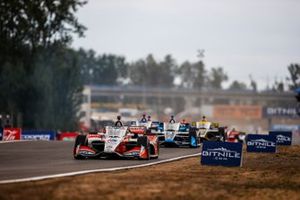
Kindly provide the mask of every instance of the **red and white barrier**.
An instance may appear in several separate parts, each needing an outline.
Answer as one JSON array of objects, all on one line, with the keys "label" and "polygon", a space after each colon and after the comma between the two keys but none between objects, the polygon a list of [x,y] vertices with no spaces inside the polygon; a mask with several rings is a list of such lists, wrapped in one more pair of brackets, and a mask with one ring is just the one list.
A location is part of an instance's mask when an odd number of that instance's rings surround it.
[{"label": "red and white barrier", "polygon": [[21,128],[4,128],[3,131],[3,141],[9,141],[20,140],[21,138],[21,132],[22,132]]}]

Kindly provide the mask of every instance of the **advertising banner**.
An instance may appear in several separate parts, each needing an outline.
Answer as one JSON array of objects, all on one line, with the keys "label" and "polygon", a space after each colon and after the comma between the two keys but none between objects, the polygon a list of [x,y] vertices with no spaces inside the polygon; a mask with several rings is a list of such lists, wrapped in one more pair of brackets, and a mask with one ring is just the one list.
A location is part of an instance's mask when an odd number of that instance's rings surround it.
[{"label": "advertising banner", "polygon": [[276,138],[276,144],[279,145],[291,145],[292,143],[292,132],[290,131],[271,131],[270,130],[269,135],[274,135]]},{"label": "advertising banner", "polygon": [[76,132],[63,132],[59,134],[57,138],[58,140],[63,141],[75,141],[76,138],[79,134]]},{"label": "advertising banner", "polygon": [[3,137],[3,128],[0,127],[0,141],[2,141]]},{"label": "advertising banner", "polygon": [[234,119],[238,120],[243,119],[261,119],[262,117],[262,108],[261,106],[251,105],[215,105],[214,108],[213,112],[214,118],[221,119]]},{"label": "advertising banner", "polygon": [[278,131],[289,131],[300,130],[300,125],[295,125],[297,124],[292,125],[284,124],[274,124],[271,126],[271,130]]},{"label": "advertising banner", "polygon": [[203,143],[201,155],[201,164],[204,165],[212,165],[231,166],[241,166],[242,164],[242,143],[219,142],[208,141],[204,141]]},{"label": "advertising banner", "polygon": [[21,138],[21,128],[4,128],[3,131],[3,141],[7,141],[20,140]]},{"label": "advertising banner", "polygon": [[24,130],[22,133],[22,139],[25,140],[55,140],[56,136],[56,132],[55,131],[51,131],[35,130]]},{"label": "advertising banner", "polygon": [[291,118],[295,118],[300,117],[297,114],[297,108],[295,107],[280,106],[270,107],[268,106],[263,108],[263,116],[267,118],[272,117],[280,117]]},{"label": "advertising banner", "polygon": [[247,148],[247,152],[262,152],[275,153],[276,151],[276,136],[274,135],[268,135],[252,134],[248,134],[246,140]]}]

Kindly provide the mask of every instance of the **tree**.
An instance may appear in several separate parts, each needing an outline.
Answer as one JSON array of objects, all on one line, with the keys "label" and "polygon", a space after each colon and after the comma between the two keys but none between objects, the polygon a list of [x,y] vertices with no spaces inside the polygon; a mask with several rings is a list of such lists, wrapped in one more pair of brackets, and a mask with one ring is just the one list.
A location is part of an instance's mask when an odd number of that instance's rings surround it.
[{"label": "tree", "polygon": [[243,91],[247,90],[247,85],[245,83],[237,81],[236,79],[235,81],[233,81],[229,87],[229,90],[239,91]]},{"label": "tree", "polygon": [[291,81],[291,85],[290,83],[289,88],[292,90],[296,90],[294,89],[300,88],[300,64],[295,64],[297,63],[293,64],[293,63],[288,66],[288,70],[290,75],[291,76],[287,79]]},{"label": "tree", "polygon": [[77,53],[73,50],[54,46],[39,53],[36,60],[35,65],[34,72],[31,78],[33,82],[36,83],[33,88],[40,93],[35,102],[35,109],[36,111],[34,115],[34,127],[42,129],[76,130],[78,119],[79,121],[78,111],[81,104],[82,96],[81,92],[82,90],[82,84],[80,70]]},{"label": "tree", "polygon": [[92,66],[90,70],[92,71],[90,75],[92,84],[109,85],[116,85],[119,78],[122,78],[126,76],[127,65],[124,57],[120,57],[113,55],[108,55],[104,54],[104,55],[99,56],[95,59],[94,66]]},{"label": "tree", "polygon": [[249,75],[250,81],[250,85],[252,89],[253,92],[257,92],[257,85],[256,81],[252,78],[252,75]]},{"label": "tree", "polygon": [[30,0],[26,1],[22,0],[18,1],[2,0],[0,4],[0,87],[1,91],[0,96],[0,108],[1,112],[10,113],[14,115],[21,113],[23,117],[24,126],[33,128],[35,123],[35,116],[38,116],[37,102],[39,98],[43,98],[43,89],[39,88],[39,90],[35,87],[36,83],[36,79],[31,78],[36,71],[35,64],[38,55],[46,49],[50,49],[54,45],[61,45],[60,48],[66,48],[65,45],[70,43],[72,38],[72,34],[82,35],[85,28],[80,24],[75,16],[75,13],[79,7],[85,4],[85,1],[79,0],[67,0],[63,1],[55,0],[51,1],[45,0]]},{"label": "tree", "polygon": [[212,68],[210,73],[209,80],[209,86],[214,89],[222,89],[222,83],[228,80],[228,77],[226,73],[224,72],[222,67],[217,67],[219,68]]},{"label": "tree", "polygon": [[201,61],[195,63],[191,63],[187,61],[180,66],[179,72],[179,76],[181,79],[181,86],[185,88],[196,89],[201,89],[205,86],[206,82],[206,71],[204,65],[205,64]]},{"label": "tree", "polygon": [[167,55],[162,62],[158,62],[154,59],[153,55],[149,54],[146,58],[147,59],[141,59],[133,63],[129,66],[129,76],[132,84],[135,85],[150,87],[172,87],[175,75],[175,73],[177,66],[175,61],[172,57],[171,55]]},{"label": "tree", "polygon": [[160,72],[159,75],[159,82],[158,84],[165,87],[172,87],[174,83],[174,78],[176,74],[177,67],[175,59],[173,59],[171,55],[166,55],[163,61],[159,63],[158,68],[157,70]]}]

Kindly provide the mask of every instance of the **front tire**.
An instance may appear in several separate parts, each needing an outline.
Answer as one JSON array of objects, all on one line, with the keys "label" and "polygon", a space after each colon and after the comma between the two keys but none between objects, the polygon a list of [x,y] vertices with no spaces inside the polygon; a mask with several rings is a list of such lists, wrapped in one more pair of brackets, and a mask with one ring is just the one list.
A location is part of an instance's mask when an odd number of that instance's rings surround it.
[{"label": "front tire", "polygon": [[77,147],[83,145],[87,145],[87,143],[86,136],[84,135],[78,135],[75,140],[75,144],[73,150],[73,155],[75,159],[83,159],[84,157],[80,155],[76,155],[76,151]]}]

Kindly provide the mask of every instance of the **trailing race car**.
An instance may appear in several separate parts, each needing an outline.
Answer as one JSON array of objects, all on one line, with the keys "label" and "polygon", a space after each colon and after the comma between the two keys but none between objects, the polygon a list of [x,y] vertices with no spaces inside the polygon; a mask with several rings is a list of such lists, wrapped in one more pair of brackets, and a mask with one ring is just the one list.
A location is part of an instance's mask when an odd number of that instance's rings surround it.
[{"label": "trailing race car", "polygon": [[197,122],[193,124],[195,126],[192,126],[190,132],[195,133],[193,134],[199,135],[200,139],[201,142],[206,141],[225,141],[225,136],[226,128],[224,127],[219,127],[219,125],[218,123],[206,122],[206,121],[204,122],[200,121],[202,122]]},{"label": "trailing race car", "polygon": [[244,132],[236,131],[235,129],[231,129],[233,130],[228,131],[226,135],[227,135],[226,140],[228,142],[239,142],[243,143],[245,140],[246,133]]},{"label": "trailing race car", "polygon": [[84,135],[80,135],[76,137],[73,153],[75,159],[92,158],[105,158],[113,156],[133,158],[143,159],[158,158],[159,152],[159,145],[157,136],[146,131],[146,127],[133,126],[129,127],[106,127],[106,133],[100,133]]},{"label": "trailing race car", "polygon": [[200,143],[200,139],[199,134],[190,131],[190,125],[187,123],[164,123],[164,126],[163,131],[157,132],[156,132],[158,136],[160,144],[165,146],[166,147],[171,147],[188,146],[192,148],[196,148],[199,147]]},{"label": "trailing race car", "polygon": [[150,129],[152,133],[156,133],[157,134],[163,132],[164,128],[164,124],[163,122],[155,121],[151,121],[151,124],[149,128],[148,126],[149,131]]}]

